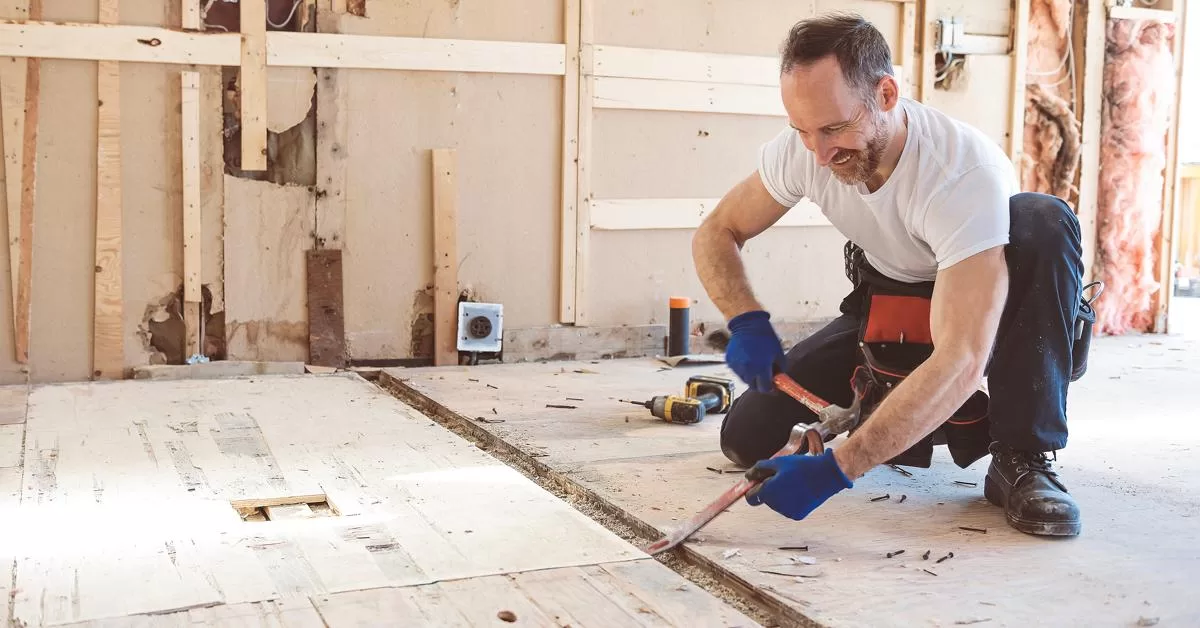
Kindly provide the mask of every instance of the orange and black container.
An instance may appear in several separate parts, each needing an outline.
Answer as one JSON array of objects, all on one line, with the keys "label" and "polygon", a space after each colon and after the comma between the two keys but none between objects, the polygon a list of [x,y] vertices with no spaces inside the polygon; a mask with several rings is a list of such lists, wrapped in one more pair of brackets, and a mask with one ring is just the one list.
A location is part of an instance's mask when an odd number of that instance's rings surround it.
[{"label": "orange and black container", "polygon": [[685,355],[689,353],[690,323],[690,311],[691,299],[686,297],[671,297],[669,302],[670,310],[668,341],[668,356]]}]

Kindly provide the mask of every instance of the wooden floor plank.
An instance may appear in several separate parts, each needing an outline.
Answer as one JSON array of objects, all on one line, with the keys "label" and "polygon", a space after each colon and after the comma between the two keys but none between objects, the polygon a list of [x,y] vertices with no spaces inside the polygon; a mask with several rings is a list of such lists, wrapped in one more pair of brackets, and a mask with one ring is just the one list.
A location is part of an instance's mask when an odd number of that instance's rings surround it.
[{"label": "wooden floor plank", "polygon": [[[529,621],[560,613],[585,620],[631,613],[629,605],[607,611],[589,606],[597,596],[578,583],[563,586],[579,595],[552,600],[557,583],[536,575],[555,570],[590,583],[598,578],[578,568],[639,561],[681,586],[686,581],[515,471],[353,373],[326,376],[286,375],[210,380],[135,380],[38,386],[30,392],[27,423],[2,427],[4,462],[23,465],[11,474],[13,504],[6,510],[6,538],[23,540],[19,552],[0,544],[0,557],[16,555],[15,620],[33,625],[100,621],[139,626],[146,614],[175,617],[186,610],[193,623],[259,622],[255,602],[312,598],[317,607],[361,623],[376,623],[387,608],[410,608],[413,617],[430,616],[432,625],[445,625],[447,609],[475,603],[462,623],[494,622],[496,612],[508,609]],[[348,591],[421,587],[381,601],[341,596]],[[271,505],[275,520],[248,521],[241,515],[255,505]],[[278,517],[281,511],[308,509],[302,518]],[[297,609],[299,626],[312,618]],[[645,624],[640,612],[629,625]]]},{"label": "wooden floor plank", "polygon": [[322,617],[330,628],[367,628],[377,625],[381,617],[391,621],[416,628],[425,626],[450,628],[467,627],[472,625],[457,609],[437,584],[424,586],[395,587],[339,593],[314,599]]},{"label": "wooden floor plank", "polygon": [[[1200,601],[1186,587],[1200,572],[1200,491],[1193,479],[1200,474],[1200,429],[1193,428],[1194,402],[1185,391],[1200,373],[1200,363],[1188,359],[1200,346],[1194,339],[1100,339],[1094,340],[1088,376],[1072,385],[1070,403],[1071,442],[1055,464],[1083,510],[1084,533],[1073,540],[1049,540],[1022,534],[1007,525],[1003,512],[981,496],[988,458],[961,470],[940,447],[930,469],[909,469],[910,477],[882,465],[799,523],[740,501],[705,527],[686,544],[731,574],[814,621],[836,625],[945,625],[989,619],[988,625],[1072,624],[1133,625],[1143,618],[1184,625],[1200,622]],[[386,370],[385,377],[399,378],[416,391],[512,445],[636,519],[666,531],[702,508],[739,477],[710,471],[731,465],[720,450],[720,415],[694,426],[668,425],[623,400],[682,392],[686,378],[697,373],[733,375],[722,365],[661,370],[661,362],[645,359]],[[669,619],[687,605],[654,608]],[[1072,589],[1082,581],[1090,593],[1083,599]],[[1154,451],[1153,457],[1130,457],[1133,450]],[[808,551],[779,550],[785,546],[808,546]],[[550,408],[546,404],[575,405],[576,409]],[[1154,534],[1147,534],[1146,521],[1153,520]]]}]

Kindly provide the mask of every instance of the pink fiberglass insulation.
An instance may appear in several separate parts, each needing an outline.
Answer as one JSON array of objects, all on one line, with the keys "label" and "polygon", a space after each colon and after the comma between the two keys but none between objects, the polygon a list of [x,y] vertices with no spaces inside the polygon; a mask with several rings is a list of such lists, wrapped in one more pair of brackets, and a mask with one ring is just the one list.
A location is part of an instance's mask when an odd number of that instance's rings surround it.
[{"label": "pink fiberglass insulation", "polygon": [[[1078,158],[1078,152],[1071,152],[1072,135],[1077,134],[1072,99],[1072,66],[1070,33],[1072,0],[1031,0],[1026,73],[1027,95],[1025,107],[1025,126],[1020,171],[1022,190],[1053,194],[1072,204],[1074,165]],[[1059,181],[1064,178],[1071,179],[1065,187]]]},{"label": "pink fiberglass insulation", "polygon": [[1097,277],[1105,282],[1105,289],[1097,302],[1096,333],[1120,334],[1132,331],[1151,331],[1155,320],[1154,297],[1160,287],[1156,277],[1159,245],[1169,109],[1174,98],[1174,68],[1172,54],[1173,25],[1147,20],[1108,20],[1103,89],[1098,221]]}]

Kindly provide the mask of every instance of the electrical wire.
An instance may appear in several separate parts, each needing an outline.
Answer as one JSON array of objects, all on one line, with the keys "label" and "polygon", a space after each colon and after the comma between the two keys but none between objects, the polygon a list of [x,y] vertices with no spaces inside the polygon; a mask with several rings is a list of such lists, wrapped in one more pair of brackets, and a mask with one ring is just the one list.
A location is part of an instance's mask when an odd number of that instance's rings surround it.
[{"label": "electrical wire", "polygon": [[[270,21],[269,10],[267,16],[267,23],[271,26],[278,29],[282,29],[287,27],[294,17],[301,2],[301,0],[294,0],[293,6],[287,18],[280,24],[276,24]],[[268,7],[269,9],[269,4],[268,0],[263,0],[264,2],[268,2]]]}]

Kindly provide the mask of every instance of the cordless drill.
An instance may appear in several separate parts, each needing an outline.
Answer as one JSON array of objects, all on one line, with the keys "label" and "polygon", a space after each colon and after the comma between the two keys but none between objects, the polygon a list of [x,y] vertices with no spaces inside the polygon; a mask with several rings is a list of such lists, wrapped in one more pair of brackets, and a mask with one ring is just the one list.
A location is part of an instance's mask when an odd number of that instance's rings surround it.
[{"label": "cordless drill", "polygon": [[671,395],[662,395],[656,396],[645,402],[631,401],[626,402],[645,407],[650,410],[652,415],[670,423],[693,424],[701,422],[708,413],[719,414],[726,412],[731,405],[734,395],[734,385],[731,379],[704,375],[698,375],[688,378],[683,396]]}]

